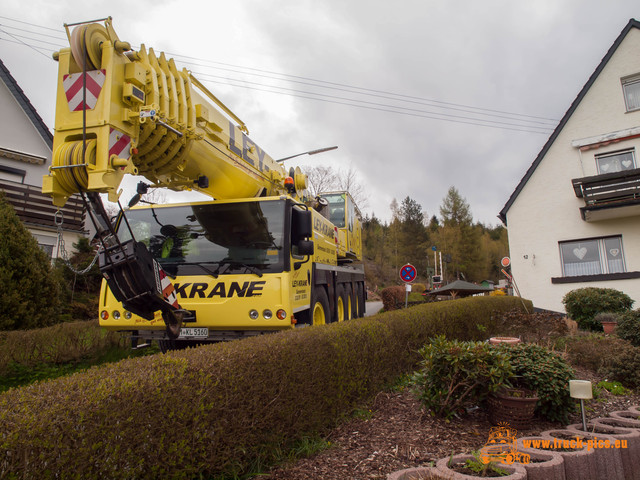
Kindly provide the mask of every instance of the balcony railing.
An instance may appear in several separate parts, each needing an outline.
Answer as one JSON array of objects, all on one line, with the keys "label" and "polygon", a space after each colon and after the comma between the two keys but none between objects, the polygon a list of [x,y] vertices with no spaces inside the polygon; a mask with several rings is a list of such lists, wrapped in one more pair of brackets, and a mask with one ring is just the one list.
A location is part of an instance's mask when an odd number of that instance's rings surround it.
[{"label": "balcony railing", "polygon": [[[40,187],[17,183],[5,180],[0,180],[0,191],[4,192],[5,197],[14,208],[19,219],[26,225],[39,226],[47,228],[56,228],[54,219],[57,207],[53,205],[51,197],[42,193]],[[78,196],[72,196],[62,208],[64,230],[84,232],[84,223],[85,213],[82,201]]]},{"label": "balcony railing", "polygon": [[578,198],[583,198],[585,202],[585,207],[580,208],[583,221],[594,221],[629,216],[640,215],[640,168],[618,172],[580,178],[572,180],[574,191]]}]

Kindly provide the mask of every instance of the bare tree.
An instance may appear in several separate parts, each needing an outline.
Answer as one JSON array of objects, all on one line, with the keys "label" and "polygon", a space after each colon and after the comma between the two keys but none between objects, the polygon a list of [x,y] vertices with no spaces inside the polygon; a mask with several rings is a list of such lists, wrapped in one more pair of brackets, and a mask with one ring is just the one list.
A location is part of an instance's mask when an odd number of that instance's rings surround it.
[{"label": "bare tree", "polygon": [[321,193],[332,191],[348,191],[351,195],[355,202],[360,208],[364,208],[368,202],[368,198],[364,187],[359,181],[357,172],[351,165],[346,171],[342,170],[336,172],[332,167],[320,166],[312,166],[304,169],[304,173],[308,176],[309,189],[312,195],[315,196]]},{"label": "bare tree", "polygon": [[308,180],[308,186],[309,190],[314,197],[321,193],[333,190],[337,190],[337,175],[331,167],[319,166],[313,166],[305,168],[304,172],[307,176]]}]

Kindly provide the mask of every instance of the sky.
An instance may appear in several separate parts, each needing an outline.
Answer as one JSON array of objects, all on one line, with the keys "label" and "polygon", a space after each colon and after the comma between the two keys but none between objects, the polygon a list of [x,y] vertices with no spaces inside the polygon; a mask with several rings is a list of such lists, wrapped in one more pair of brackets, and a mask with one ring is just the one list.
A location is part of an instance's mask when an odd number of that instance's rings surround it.
[{"label": "sky", "polygon": [[[390,203],[409,197],[420,204],[427,218],[437,214],[448,189],[453,185],[470,205],[474,220],[489,225],[499,225],[497,216],[547,139],[630,18],[640,19],[640,4],[635,0],[398,0],[394,2],[375,0],[233,0],[150,0],[97,2],[72,0],[44,1],[0,0],[0,57],[50,128],[54,126],[57,65],[50,53],[67,45],[63,24],[113,17],[113,25],[121,40],[166,52],[175,58],[178,66],[187,68],[247,124],[251,138],[275,159],[337,144],[338,150],[286,161],[285,166],[327,166],[339,171],[353,169],[368,195],[360,210],[388,222],[391,217]],[[126,185],[123,199],[132,196],[135,182]]]}]

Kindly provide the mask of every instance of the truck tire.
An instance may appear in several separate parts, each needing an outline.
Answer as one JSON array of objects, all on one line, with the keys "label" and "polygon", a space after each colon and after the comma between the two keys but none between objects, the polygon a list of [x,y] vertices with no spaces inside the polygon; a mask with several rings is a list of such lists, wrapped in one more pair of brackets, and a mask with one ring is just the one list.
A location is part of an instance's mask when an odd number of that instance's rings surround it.
[{"label": "truck tire", "polygon": [[357,309],[357,318],[363,317],[365,313],[365,301],[364,282],[358,282],[357,285],[356,297]]},{"label": "truck tire", "polygon": [[348,302],[348,306],[347,306],[349,314],[348,317],[349,320],[357,317],[357,305],[355,293],[351,285],[347,283],[346,288]]},{"label": "truck tire", "polygon": [[351,319],[351,302],[344,285],[339,285],[336,291],[336,320],[340,322]]},{"label": "truck tire", "polygon": [[316,287],[314,290],[314,301],[311,310],[311,325],[323,325],[331,321],[331,316],[327,294],[323,287]]}]

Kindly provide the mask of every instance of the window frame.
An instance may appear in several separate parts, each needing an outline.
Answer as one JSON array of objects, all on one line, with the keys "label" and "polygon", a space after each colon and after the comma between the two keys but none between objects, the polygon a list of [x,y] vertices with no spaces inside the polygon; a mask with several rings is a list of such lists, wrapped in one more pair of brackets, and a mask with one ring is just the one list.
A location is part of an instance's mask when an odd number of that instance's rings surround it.
[{"label": "window frame", "polygon": [[[625,104],[626,112],[632,112],[640,110],[640,75],[635,75],[621,79],[621,83],[623,94]],[[634,86],[639,89],[638,95],[639,99],[638,101],[638,105],[630,108],[628,100],[627,91],[627,87]]]},{"label": "window frame", "polygon": [[[608,235],[610,236],[596,237],[559,241],[558,246],[561,266],[562,278],[570,279],[580,277],[593,277],[615,275],[628,273],[622,238],[622,235]],[[585,273],[574,275],[567,275],[567,268],[563,253],[563,246],[571,244],[577,244],[591,242],[597,241],[598,263],[599,261],[600,272],[596,273]],[[609,258],[606,247],[606,240],[618,239],[620,247],[621,260],[622,264],[622,270],[612,271]]]},{"label": "window frame", "polygon": [[610,173],[617,173],[615,172],[601,171],[601,166],[599,160],[611,157],[615,157],[630,153],[632,158],[632,165],[630,169],[624,168],[619,171],[624,171],[633,169],[637,168],[637,163],[636,159],[635,148],[626,149],[598,154],[594,154],[594,157],[598,174],[598,175]]}]

